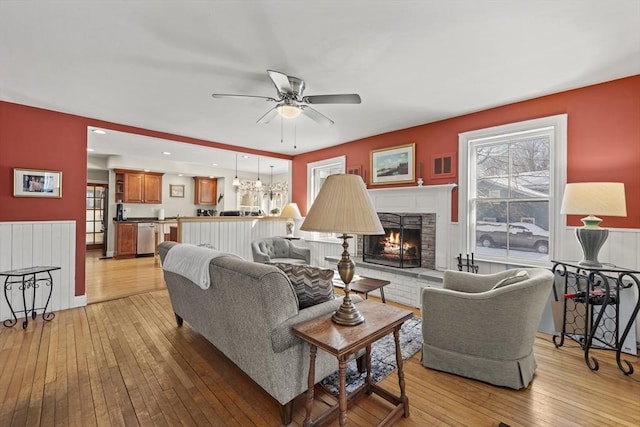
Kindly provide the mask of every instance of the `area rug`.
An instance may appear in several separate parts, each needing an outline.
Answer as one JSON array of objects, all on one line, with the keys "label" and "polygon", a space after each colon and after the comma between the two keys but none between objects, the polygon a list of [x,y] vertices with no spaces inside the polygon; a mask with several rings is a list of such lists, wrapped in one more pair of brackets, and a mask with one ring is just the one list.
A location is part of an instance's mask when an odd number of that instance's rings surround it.
[{"label": "area rug", "polygon": [[[377,383],[394,371],[397,368],[393,333],[373,343],[371,350],[371,373],[373,382]],[[403,324],[400,330],[400,344],[403,361],[405,361],[419,351],[422,347],[421,319],[416,316]],[[347,363],[346,382],[346,390],[348,394],[360,387],[366,381],[366,372],[359,373],[357,369],[356,361],[355,359]],[[324,379],[319,383],[324,389],[336,396],[339,394],[339,383],[338,372],[335,372]]]}]

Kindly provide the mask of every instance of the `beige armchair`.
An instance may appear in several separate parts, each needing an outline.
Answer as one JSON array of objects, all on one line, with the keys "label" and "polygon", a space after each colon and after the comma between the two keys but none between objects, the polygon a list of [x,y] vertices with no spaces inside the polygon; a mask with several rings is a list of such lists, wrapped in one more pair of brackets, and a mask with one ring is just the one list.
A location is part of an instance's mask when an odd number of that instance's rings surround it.
[{"label": "beige armchair", "polygon": [[544,309],[552,288],[554,277],[550,271],[542,268],[530,268],[509,270],[494,274],[485,275],[454,271],[444,272],[443,288],[426,288],[422,289],[423,346],[422,363],[426,367],[486,382],[491,384],[519,389],[527,387],[533,378],[537,366],[533,351],[533,343]]},{"label": "beige armchair", "polygon": [[266,263],[271,262],[294,264],[310,264],[310,260],[311,256],[309,248],[297,246],[287,239],[279,237],[270,237],[256,240],[251,243],[253,258],[254,262]]}]

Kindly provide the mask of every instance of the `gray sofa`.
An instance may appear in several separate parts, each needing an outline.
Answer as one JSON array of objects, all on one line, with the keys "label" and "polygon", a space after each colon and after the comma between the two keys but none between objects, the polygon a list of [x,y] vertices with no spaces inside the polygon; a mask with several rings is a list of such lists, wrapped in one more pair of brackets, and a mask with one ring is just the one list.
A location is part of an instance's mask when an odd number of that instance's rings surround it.
[{"label": "gray sofa", "polygon": [[[239,367],[281,405],[282,420],[285,425],[290,423],[294,398],[307,390],[309,363],[309,346],[291,334],[291,327],[298,323],[335,311],[343,301],[341,297],[299,310],[297,296],[288,277],[276,266],[251,262],[231,256],[221,256],[211,260],[209,266],[211,284],[208,289],[203,289],[181,275],[164,270],[164,275],[173,309],[179,326],[185,321]],[[315,378],[316,383],[338,369],[337,359],[322,351],[317,352]],[[164,242],[159,245],[159,253],[163,264],[169,250],[178,243]],[[357,297],[353,296],[354,301],[362,301]]]},{"label": "gray sofa", "polygon": [[[424,366],[497,385],[518,389],[529,386],[537,366],[533,351],[534,338],[553,285],[553,274],[548,270],[540,268],[526,268],[485,275],[454,271],[445,271],[443,281],[443,288],[426,288],[422,289],[423,347],[422,362]],[[526,277],[520,272],[526,271]],[[523,276],[516,277],[517,272]]]},{"label": "gray sofa", "polygon": [[266,263],[270,262],[296,264],[310,264],[311,253],[309,248],[297,246],[289,240],[279,237],[269,237],[256,240],[251,243],[253,258],[254,262]]}]

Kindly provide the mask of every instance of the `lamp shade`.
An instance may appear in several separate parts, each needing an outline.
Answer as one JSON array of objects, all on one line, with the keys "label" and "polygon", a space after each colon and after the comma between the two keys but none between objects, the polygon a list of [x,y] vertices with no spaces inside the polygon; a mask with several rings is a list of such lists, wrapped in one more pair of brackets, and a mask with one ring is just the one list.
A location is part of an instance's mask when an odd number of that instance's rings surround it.
[{"label": "lamp shade", "polygon": [[383,228],[361,177],[357,175],[348,174],[338,174],[329,176],[323,184],[300,229],[305,231],[332,232],[347,234],[365,234],[369,235],[384,234]]},{"label": "lamp shade", "polygon": [[626,208],[625,192],[623,183],[609,182],[585,182],[581,183],[570,183],[566,185],[560,213],[565,214],[588,215],[619,216],[623,217],[627,215]]},{"label": "lamp shade", "polygon": [[281,214],[280,216],[285,218],[300,219],[302,218],[301,214],[298,207],[296,203],[288,203],[283,209]]}]

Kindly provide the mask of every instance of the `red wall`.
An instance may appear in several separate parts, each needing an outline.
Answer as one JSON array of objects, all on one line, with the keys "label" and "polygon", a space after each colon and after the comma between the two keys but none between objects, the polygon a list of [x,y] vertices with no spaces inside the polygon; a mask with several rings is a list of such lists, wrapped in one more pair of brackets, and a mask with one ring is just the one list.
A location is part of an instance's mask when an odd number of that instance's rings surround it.
[{"label": "red wall", "polygon": [[[234,147],[228,145],[117,124],[0,101],[0,221],[31,221],[76,220],[76,272],[75,295],[83,295],[85,291],[85,234],[86,230],[85,217],[85,205],[87,174],[87,126],[93,126],[172,140],[288,159],[292,157],[263,151]],[[13,196],[13,167],[62,171],[62,199],[17,198]]]},{"label": "red wall", "polygon": [[[415,141],[417,163],[423,162],[425,185],[448,183],[456,179],[435,180],[429,177],[427,166],[432,155],[457,151],[458,133],[513,122],[563,113],[568,113],[568,182],[595,180],[621,181],[625,183],[628,216],[624,218],[606,218],[607,227],[640,228],[640,119],[640,75],[484,111],[434,123],[388,133],[297,156],[293,160],[293,196],[302,211],[306,213],[306,163],[346,154],[348,167],[363,166],[369,178],[369,151]],[[183,142],[235,150],[241,149],[232,146],[127,126],[0,101],[0,221],[75,220],[77,224],[75,295],[83,295],[85,288],[85,202],[87,126],[95,126]],[[63,171],[63,199],[16,198],[12,197],[13,167],[38,168]],[[291,157],[242,148],[241,151],[284,158]],[[454,197],[453,220],[457,220],[457,198]],[[580,225],[577,217],[571,217],[569,224]]]},{"label": "red wall", "polygon": [[[428,166],[433,155],[450,152],[458,153],[458,133],[520,121],[566,113],[568,117],[567,182],[596,181],[625,182],[627,217],[606,217],[606,226],[616,228],[640,228],[640,74],[631,77],[538,98],[429,124],[378,135],[325,149],[296,156],[293,161],[293,198],[304,214],[307,210],[306,202],[307,178],[306,163],[346,154],[348,168],[363,166],[367,179],[371,177],[369,160],[370,150],[412,142],[416,142],[416,164],[422,163],[425,185],[431,185],[457,182],[457,178],[431,179]],[[456,193],[454,193],[452,220],[457,221],[458,214]],[[579,216],[570,216],[569,225],[580,225]]]}]

